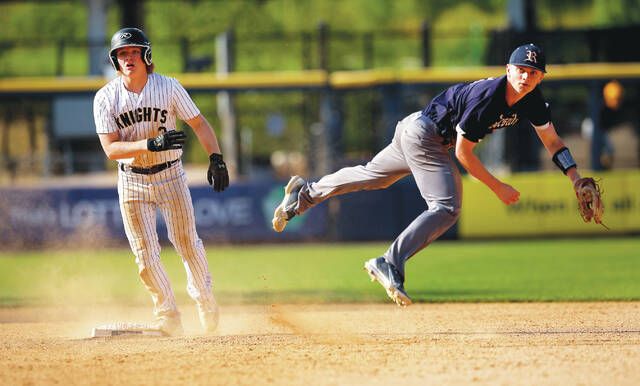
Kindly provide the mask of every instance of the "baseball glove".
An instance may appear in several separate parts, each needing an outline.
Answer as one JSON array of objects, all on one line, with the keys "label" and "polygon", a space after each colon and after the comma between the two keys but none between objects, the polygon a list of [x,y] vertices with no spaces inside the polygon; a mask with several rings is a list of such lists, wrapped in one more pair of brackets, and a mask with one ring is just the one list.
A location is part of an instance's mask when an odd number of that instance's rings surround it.
[{"label": "baseball glove", "polygon": [[609,229],[606,225],[602,223],[604,208],[602,200],[602,192],[598,183],[593,178],[587,177],[578,179],[574,184],[574,188],[578,202],[578,209],[581,216],[585,222],[589,222],[593,219],[596,224],[600,224]]}]

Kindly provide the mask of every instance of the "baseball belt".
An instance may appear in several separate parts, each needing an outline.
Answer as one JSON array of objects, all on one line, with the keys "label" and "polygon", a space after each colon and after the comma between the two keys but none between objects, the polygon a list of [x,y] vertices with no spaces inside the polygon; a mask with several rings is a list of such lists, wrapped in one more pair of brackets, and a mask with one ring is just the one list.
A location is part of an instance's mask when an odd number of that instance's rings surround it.
[{"label": "baseball belt", "polygon": [[134,173],[148,175],[155,174],[168,168],[179,161],[179,159],[174,159],[176,160],[169,161],[159,164],[157,164],[147,168],[142,168],[130,166],[125,166],[125,164],[120,163],[120,168],[124,173],[127,169]]}]

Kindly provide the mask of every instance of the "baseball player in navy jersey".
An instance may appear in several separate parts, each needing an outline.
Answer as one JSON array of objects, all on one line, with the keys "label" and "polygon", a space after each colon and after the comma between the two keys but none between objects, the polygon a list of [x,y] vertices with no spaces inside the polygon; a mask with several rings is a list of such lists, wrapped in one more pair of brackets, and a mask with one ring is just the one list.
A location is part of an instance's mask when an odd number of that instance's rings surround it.
[{"label": "baseball player in navy jersey", "polygon": [[229,185],[229,177],[215,133],[178,80],[154,73],[150,42],[142,31],[136,28],[125,28],[113,34],[109,59],[119,75],[99,90],[94,98],[94,119],[101,144],[107,157],[118,162],[118,186],[119,200],[125,231],[138,266],[139,276],[151,295],[157,320],[154,326],[168,336],[182,334],[181,319],[171,286],[160,258],[160,246],[156,229],[156,212],[159,208],[167,226],[169,239],[181,257],[186,271],[188,293],[196,303],[201,323],[206,332],[214,332],[218,322],[218,307],[212,291],[212,281],[203,244],[196,231],[193,206],[181,160],[182,148],[186,137],[185,133],[176,130],[176,118],[185,121],[195,132],[201,144],[211,157],[207,179],[217,193],[223,191]]},{"label": "baseball player in navy jersey", "polygon": [[[514,125],[521,120],[531,124],[555,163],[573,183],[578,193],[577,181],[582,180],[569,150],[558,135],[550,119],[550,109],[538,87],[546,72],[544,52],[536,45],[528,44],[516,48],[511,55],[504,76],[453,85],[435,97],[423,110],[410,114],[397,124],[392,142],[364,166],[347,167],[321,178],[316,182],[308,182],[299,176],[293,176],[286,186],[284,199],[275,210],[272,222],[275,231],[282,232],[289,220],[331,197],[351,192],[386,188],[411,173],[428,208],[413,221],[397,238],[382,256],[365,261],[364,266],[371,278],[382,285],[391,299],[401,306],[408,306],[412,301],[404,289],[406,261],[441,235],[456,222],[460,214],[462,189],[459,172],[448,151],[453,146],[459,162],[471,175],[485,184],[506,205],[517,203],[520,195],[517,189],[501,181],[486,169],[474,152],[475,146],[488,134]],[[595,218],[597,223],[601,218],[601,210]]]}]

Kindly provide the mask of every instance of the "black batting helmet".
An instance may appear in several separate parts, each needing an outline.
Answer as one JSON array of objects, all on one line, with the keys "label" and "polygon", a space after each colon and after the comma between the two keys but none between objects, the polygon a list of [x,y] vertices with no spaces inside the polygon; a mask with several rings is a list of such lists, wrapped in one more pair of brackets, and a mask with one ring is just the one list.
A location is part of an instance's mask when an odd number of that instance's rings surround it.
[{"label": "black batting helmet", "polygon": [[137,28],[123,28],[114,34],[111,40],[111,47],[109,56],[110,60],[116,71],[120,70],[117,59],[116,52],[118,48],[129,46],[141,47],[141,56],[146,65],[152,65],[151,45],[143,31]]}]

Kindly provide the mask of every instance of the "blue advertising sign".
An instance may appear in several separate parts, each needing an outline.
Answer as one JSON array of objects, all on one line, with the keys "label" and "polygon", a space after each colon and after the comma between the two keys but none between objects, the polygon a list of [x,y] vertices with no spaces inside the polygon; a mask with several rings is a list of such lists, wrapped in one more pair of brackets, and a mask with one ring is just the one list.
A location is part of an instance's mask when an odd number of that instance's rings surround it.
[{"label": "blue advertising sign", "polygon": [[[3,189],[0,193],[0,239],[4,244],[23,247],[62,244],[73,240],[102,245],[126,242],[116,188],[91,188],[14,189]],[[305,214],[295,218],[288,224],[286,232],[276,233],[271,228],[271,220],[274,209],[283,198],[282,182],[234,184],[220,195],[207,186],[191,187],[191,192],[199,236],[205,241],[253,242],[318,239],[327,234],[327,206],[321,205]],[[168,241],[165,223],[158,211],[157,226],[160,240]]]}]

